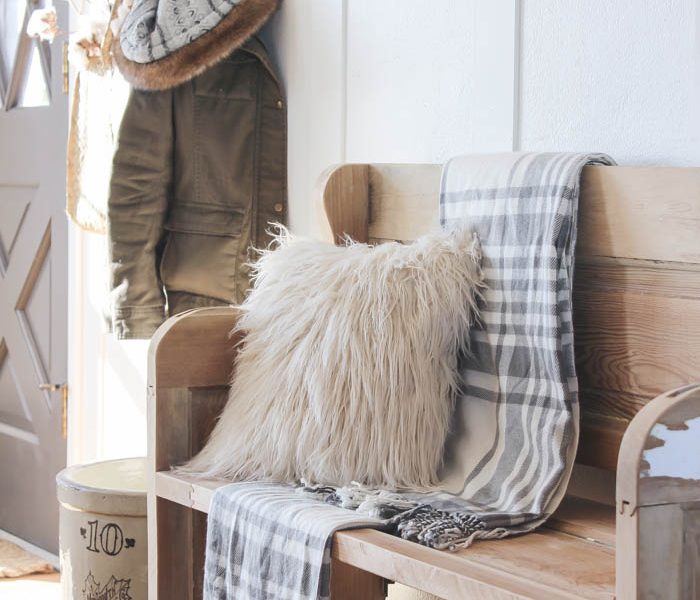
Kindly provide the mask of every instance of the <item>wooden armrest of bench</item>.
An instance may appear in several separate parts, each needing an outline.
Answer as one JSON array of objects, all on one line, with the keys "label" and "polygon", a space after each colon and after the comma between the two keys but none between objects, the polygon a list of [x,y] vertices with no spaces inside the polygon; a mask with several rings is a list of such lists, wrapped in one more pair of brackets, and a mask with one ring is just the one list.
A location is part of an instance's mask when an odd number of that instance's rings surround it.
[{"label": "wooden armrest of bench", "polygon": [[637,413],[630,423],[623,438],[618,459],[616,494],[616,503],[620,514],[633,514],[639,507],[686,502],[700,502],[700,409],[700,384],[693,384],[670,391],[655,398]]},{"label": "wooden armrest of bench", "polygon": [[230,307],[194,309],[168,319],[154,334],[149,350],[148,405],[148,452],[151,472],[167,469],[190,458],[198,451],[206,440],[216,419],[225,404],[240,334],[231,334],[240,313],[237,308]]},{"label": "wooden armrest of bench", "polygon": [[190,310],[168,319],[155,333],[149,346],[149,384],[165,388],[227,385],[230,380],[237,339],[230,335],[237,321],[241,310],[235,307],[216,307]]},{"label": "wooden armrest of bench", "polygon": [[149,347],[148,384],[148,514],[149,598],[201,598],[206,524],[206,515],[192,508],[202,505],[191,484],[178,485],[164,473],[165,483],[159,479],[159,473],[192,457],[203,445],[226,402],[239,337],[231,334],[240,313],[235,307],[194,309],[169,319],[156,332]]},{"label": "wooden armrest of bench", "polygon": [[643,597],[686,598],[696,597],[698,580],[700,537],[700,404],[700,385],[694,384],[673,390],[655,398],[637,413],[628,426],[621,444],[618,462],[616,493],[616,547],[617,597],[622,599]]}]

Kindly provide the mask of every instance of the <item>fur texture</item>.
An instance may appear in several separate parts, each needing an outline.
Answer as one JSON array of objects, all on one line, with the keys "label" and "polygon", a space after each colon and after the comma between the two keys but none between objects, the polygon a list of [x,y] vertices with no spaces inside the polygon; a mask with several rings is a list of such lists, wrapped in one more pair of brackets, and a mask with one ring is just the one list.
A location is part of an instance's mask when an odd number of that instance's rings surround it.
[{"label": "fur texture", "polygon": [[229,400],[205,448],[182,470],[238,480],[312,481],[323,484],[344,485],[354,481],[385,488],[425,488],[436,483],[457,383],[457,352],[465,350],[469,329],[474,320],[481,281],[480,254],[477,240],[468,230],[428,234],[410,245],[387,243],[375,247],[351,243],[342,248],[317,241],[295,239],[283,231],[277,249],[265,252],[255,266],[255,287],[243,306],[243,315],[238,326],[247,334],[237,362]]},{"label": "fur texture", "polygon": [[240,47],[262,26],[278,7],[280,0],[247,0],[244,4],[231,10],[215,27],[195,40],[164,58],[148,63],[138,63],[125,57],[118,42],[114,44],[113,51],[116,64],[127,81],[135,88],[146,90],[163,90],[172,88],[192,79],[227,56],[234,50]]}]

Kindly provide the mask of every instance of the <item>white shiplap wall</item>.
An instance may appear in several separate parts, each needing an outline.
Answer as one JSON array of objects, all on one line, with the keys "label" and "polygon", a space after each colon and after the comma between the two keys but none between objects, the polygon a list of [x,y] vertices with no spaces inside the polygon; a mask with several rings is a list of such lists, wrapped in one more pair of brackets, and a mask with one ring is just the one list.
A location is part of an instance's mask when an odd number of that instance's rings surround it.
[{"label": "white shiplap wall", "polygon": [[264,34],[283,72],[289,100],[290,132],[290,216],[293,229],[312,234],[318,231],[312,197],[315,178],[326,165],[341,161],[439,162],[456,153],[510,150],[600,150],[610,153],[622,164],[700,165],[700,9],[698,0],[621,0],[614,2],[571,0],[439,0],[428,2],[414,0],[287,0]]},{"label": "white shiplap wall", "polygon": [[700,166],[700,2],[696,0],[616,0],[612,2],[572,0],[523,0],[522,16],[521,90],[520,99],[520,143],[524,149],[579,150],[600,150],[610,153],[621,163]]},{"label": "white shiplap wall", "polygon": [[[515,56],[519,34],[517,0],[494,0],[488,3],[472,0],[426,3],[391,0],[287,0],[263,34],[281,70],[288,99],[289,121],[289,171],[290,219],[293,230],[307,234],[318,234],[318,217],[314,204],[314,184],[321,170],[332,164],[346,161],[437,162],[459,152],[512,150],[515,127],[517,77]],[[477,21],[482,35],[474,37]]]}]

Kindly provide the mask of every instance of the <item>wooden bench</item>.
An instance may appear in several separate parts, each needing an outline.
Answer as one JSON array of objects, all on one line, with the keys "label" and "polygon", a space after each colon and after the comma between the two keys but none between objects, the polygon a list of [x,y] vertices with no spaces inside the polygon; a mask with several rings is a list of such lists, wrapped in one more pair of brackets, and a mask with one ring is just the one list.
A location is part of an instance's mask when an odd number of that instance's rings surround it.
[{"label": "wooden bench", "polygon": [[[534,533],[504,540],[482,541],[459,553],[438,552],[370,529],[336,533],[333,546],[332,593],[334,600],[384,598],[387,579],[449,599],[495,599],[650,598],[687,600],[700,597],[700,386],[688,385],[700,379],[700,168],[587,167],[583,171],[575,288],[575,329],[581,405],[581,436],[576,468],[566,499],[547,524]],[[206,518],[212,491],[224,482],[194,480],[168,473],[169,466],[188,459],[201,448],[226,400],[234,357],[229,334],[238,316],[235,307],[195,310],[170,319],[155,335],[150,349],[148,410],[150,477],[148,499],[150,598],[164,600],[201,597]],[[319,194],[328,222],[328,236],[337,241],[346,233],[357,241],[411,240],[436,225],[440,167],[436,165],[357,165],[332,168],[321,178]]]}]

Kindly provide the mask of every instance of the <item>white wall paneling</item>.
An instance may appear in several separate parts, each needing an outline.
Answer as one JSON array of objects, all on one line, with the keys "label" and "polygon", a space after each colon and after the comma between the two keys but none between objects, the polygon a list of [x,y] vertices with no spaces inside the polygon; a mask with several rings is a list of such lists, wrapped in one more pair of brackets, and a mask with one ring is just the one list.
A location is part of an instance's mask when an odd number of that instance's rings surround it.
[{"label": "white wall paneling", "polygon": [[[263,34],[281,70],[286,90],[289,114],[289,175],[290,225],[296,233],[318,234],[318,214],[313,205],[313,187],[318,176],[325,167],[341,161],[441,162],[455,154],[473,151],[509,150],[513,148],[517,81],[516,62],[519,0],[497,0],[487,3],[477,0],[444,0],[438,3],[392,0],[286,0]],[[488,31],[477,39],[474,34],[476,22]],[[481,69],[482,59],[489,63]]]},{"label": "white wall paneling", "polygon": [[516,88],[517,17],[519,0],[416,2],[348,0],[348,117],[347,154],[349,160],[376,162],[442,162],[456,153],[512,150],[513,141]]},{"label": "white wall paneling", "polygon": [[317,212],[313,210],[313,191],[318,176],[327,166],[345,161],[346,45],[346,13],[348,0],[286,0],[262,34],[280,69],[286,92],[288,112],[288,130],[290,221],[291,228],[298,233],[314,235],[320,231]]},{"label": "white wall paneling", "polygon": [[295,232],[318,233],[312,198],[314,181],[325,166],[341,160],[371,162],[441,162],[458,153],[517,150],[606,151],[623,164],[700,165],[700,3],[695,0],[622,0],[613,3],[531,0],[442,0],[430,3],[408,0],[286,0],[266,33],[286,82],[289,107],[290,221]]},{"label": "white wall paneling", "polygon": [[700,139],[697,126],[700,98],[696,82],[700,49],[698,25],[700,3],[696,0],[623,0],[600,2],[528,0],[522,4],[520,126],[521,148],[532,150],[604,151],[609,153],[622,164],[679,165],[700,165]]},{"label": "white wall paneling", "polygon": [[472,152],[500,152],[519,149],[519,98],[520,0],[493,0],[486,2],[476,0],[474,5],[472,33],[474,40],[473,91],[472,134]]}]

